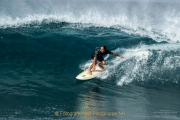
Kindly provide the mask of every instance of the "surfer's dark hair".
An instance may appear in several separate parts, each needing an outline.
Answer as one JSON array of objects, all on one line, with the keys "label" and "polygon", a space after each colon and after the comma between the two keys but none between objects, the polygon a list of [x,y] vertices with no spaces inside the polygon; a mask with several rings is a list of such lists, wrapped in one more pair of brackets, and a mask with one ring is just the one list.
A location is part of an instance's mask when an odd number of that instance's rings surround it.
[{"label": "surfer's dark hair", "polygon": [[106,46],[104,45],[100,46],[103,47],[106,51]]}]

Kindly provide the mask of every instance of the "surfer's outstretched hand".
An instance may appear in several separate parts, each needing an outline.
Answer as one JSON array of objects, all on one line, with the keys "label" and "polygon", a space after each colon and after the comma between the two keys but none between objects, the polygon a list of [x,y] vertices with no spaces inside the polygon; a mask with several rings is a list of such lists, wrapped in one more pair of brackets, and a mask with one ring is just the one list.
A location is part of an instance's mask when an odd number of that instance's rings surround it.
[{"label": "surfer's outstretched hand", "polygon": [[122,56],[120,56],[120,58],[125,58]]}]

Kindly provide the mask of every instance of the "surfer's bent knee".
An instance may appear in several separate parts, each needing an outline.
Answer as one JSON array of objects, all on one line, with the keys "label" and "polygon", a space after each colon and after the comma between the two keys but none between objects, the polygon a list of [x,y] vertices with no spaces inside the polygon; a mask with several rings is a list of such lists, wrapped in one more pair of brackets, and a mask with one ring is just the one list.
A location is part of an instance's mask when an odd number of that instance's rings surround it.
[{"label": "surfer's bent knee", "polygon": [[103,60],[102,62],[101,60],[101,64],[104,65],[107,63]]}]

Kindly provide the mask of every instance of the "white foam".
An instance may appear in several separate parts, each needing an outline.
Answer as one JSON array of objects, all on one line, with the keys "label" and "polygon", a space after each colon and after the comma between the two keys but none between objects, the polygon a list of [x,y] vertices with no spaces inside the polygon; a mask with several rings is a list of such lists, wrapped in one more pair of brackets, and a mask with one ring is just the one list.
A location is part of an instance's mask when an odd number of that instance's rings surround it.
[{"label": "white foam", "polygon": [[[162,72],[166,70],[173,70],[179,67],[180,67],[180,56],[176,55],[173,55],[165,56],[164,52],[169,53],[172,51],[174,52],[179,51],[180,45],[180,44],[162,44],[158,45],[154,45],[152,46],[144,45],[138,46],[137,48],[127,49],[122,49],[118,48],[112,51],[120,55],[121,50],[125,52],[121,55],[125,57],[122,59],[118,57],[112,56],[114,57],[110,57],[110,55],[107,55],[105,59],[108,64],[108,70],[103,73],[99,76],[97,78],[104,80],[112,80],[111,78],[113,77],[119,86],[123,86],[124,84],[128,84],[132,82],[132,81],[136,79],[137,80],[144,81],[145,75],[147,78],[147,74],[150,78],[153,74],[158,72]],[[89,67],[92,63],[92,60],[89,60],[79,66],[84,70]],[[152,56],[155,60],[151,63],[151,66],[148,66],[148,62],[151,58]],[[156,51],[157,57],[155,58],[153,51]],[[162,64],[161,68],[158,64]],[[157,79],[161,80],[161,77]],[[161,61],[164,60],[164,62]]]},{"label": "white foam", "polygon": [[89,68],[93,62],[93,60],[90,60],[86,61],[86,62],[79,65],[80,69],[85,70]]},{"label": "white foam", "polygon": [[[110,1],[97,1],[70,1],[72,0],[63,1],[53,0],[55,1],[46,0],[46,2],[41,0],[37,2],[31,1],[26,1],[26,0],[17,3],[13,1],[7,1],[1,2],[0,9],[0,28],[12,27],[16,27],[21,26],[25,24],[31,24],[33,23],[40,24],[43,22],[59,22],[78,23],[82,23],[84,27],[88,27],[88,25],[98,27],[107,27],[107,28],[111,27],[118,29],[123,32],[131,34],[149,37],[159,42],[162,41],[167,41],[173,43],[180,42],[180,20],[179,22],[180,16],[179,9],[180,3],[176,1],[177,3],[170,2],[164,3],[162,2],[157,4],[150,1],[150,0],[134,2]],[[48,5],[46,3],[47,1]]]},{"label": "white foam", "polygon": [[117,82],[117,85],[122,86],[125,84],[127,84],[133,81],[133,79],[128,77],[127,74],[126,76],[124,76],[121,78],[122,79]]}]

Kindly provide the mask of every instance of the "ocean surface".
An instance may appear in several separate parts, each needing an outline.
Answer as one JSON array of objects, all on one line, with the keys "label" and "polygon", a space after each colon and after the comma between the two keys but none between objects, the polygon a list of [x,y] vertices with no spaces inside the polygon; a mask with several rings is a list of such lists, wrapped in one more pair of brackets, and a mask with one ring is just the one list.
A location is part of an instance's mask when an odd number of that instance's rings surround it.
[{"label": "ocean surface", "polygon": [[[121,0],[0,0],[0,120],[51,120],[55,119],[64,120],[157,120],[180,120],[180,11],[180,2],[176,0],[129,0],[125,1]],[[122,60],[119,56],[107,55],[104,58],[108,65],[108,69],[97,77],[87,81],[81,81],[76,79],[77,75],[89,67],[92,63],[91,54],[94,50],[99,49],[102,45],[106,45],[107,49],[125,57]]]}]

